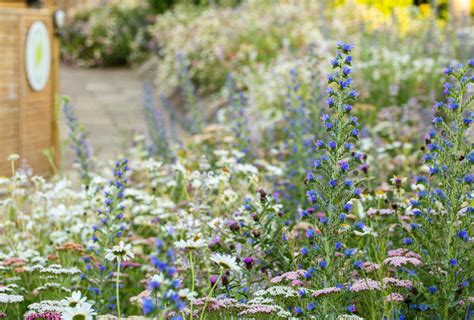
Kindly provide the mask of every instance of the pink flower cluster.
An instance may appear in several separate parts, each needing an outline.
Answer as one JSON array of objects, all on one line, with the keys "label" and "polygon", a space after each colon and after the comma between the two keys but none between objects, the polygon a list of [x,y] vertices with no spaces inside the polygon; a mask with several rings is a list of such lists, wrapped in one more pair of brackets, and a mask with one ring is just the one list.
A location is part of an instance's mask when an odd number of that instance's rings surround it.
[{"label": "pink flower cluster", "polygon": [[380,265],[376,263],[370,262],[364,262],[362,268],[363,270],[367,272],[371,272],[380,268]]},{"label": "pink flower cluster", "polygon": [[408,250],[404,248],[397,248],[399,249],[389,250],[387,254],[389,257],[402,256],[414,258],[421,260],[421,256],[418,254],[412,251]]},{"label": "pink flower cluster", "polygon": [[60,313],[54,312],[47,312],[43,313],[39,313],[31,314],[26,317],[26,320],[35,320],[39,319],[44,320],[61,320],[62,318]]},{"label": "pink flower cluster", "polygon": [[[207,310],[211,312],[216,311],[218,311],[222,309],[228,309],[236,307],[240,306],[239,305],[238,301],[234,299],[224,299],[208,298],[208,301]],[[198,306],[204,306],[206,302],[206,298],[201,298],[193,300],[193,305]]]},{"label": "pink flower cluster", "polygon": [[410,264],[417,266],[422,264],[421,260],[417,258],[413,258],[401,256],[394,256],[392,257],[387,258],[384,260],[384,264],[389,265],[395,267],[399,267],[403,265]]},{"label": "pink flower cluster", "polygon": [[341,289],[336,287],[328,287],[323,289],[317,290],[313,293],[313,297],[319,297],[317,296],[327,295],[333,293],[341,292]]},{"label": "pink flower cluster", "polygon": [[383,278],[383,284],[385,288],[388,285],[392,285],[396,287],[402,287],[410,289],[413,288],[413,285],[411,281],[409,280],[403,280],[390,277],[385,277],[387,278]]},{"label": "pink flower cluster", "polygon": [[287,272],[282,274],[282,275],[275,277],[270,280],[271,283],[275,284],[279,283],[284,280],[292,281],[290,282],[294,286],[299,286],[303,284],[301,280],[300,279],[305,277],[306,271],[307,270],[303,270],[299,269],[301,270]]},{"label": "pink flower cluster", "polygon": [[379,282],[371,279],[366,278],[368,279],[360,279],[355,281],[352,285],[350,289],[350,291],[355,292],[366,291],[370,290],[375,291],[381,290],[381,287]]},{"label": "pink flower cluster", "polygon": [[404,297],[401,294],[397,293],[392,293],[385,297],[385,301],[390,302],[402,302],[404,301]]},{"label": "pink flower cluster", "polygon": [[253,305],[249,306],[244,310],[239,313],[239,316],[251,315],[266,314],[271,314],[279,310],[273,306],[256,304],[257,305]]}]

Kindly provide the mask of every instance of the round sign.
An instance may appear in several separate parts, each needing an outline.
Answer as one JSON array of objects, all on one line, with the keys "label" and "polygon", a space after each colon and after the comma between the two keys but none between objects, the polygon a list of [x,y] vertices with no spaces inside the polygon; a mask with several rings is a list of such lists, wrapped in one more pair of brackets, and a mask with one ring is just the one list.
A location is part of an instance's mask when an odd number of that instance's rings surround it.
[{"label": "round sign", "polygon": [[26,39],[25,56],[26,73],[29,84],[34,91],[41,91],[45,86],[48,80],[50,71],[51,61],[51,49],[48,31],[44,23],[40,21],[35,21],[31,26],[28,31]]}]

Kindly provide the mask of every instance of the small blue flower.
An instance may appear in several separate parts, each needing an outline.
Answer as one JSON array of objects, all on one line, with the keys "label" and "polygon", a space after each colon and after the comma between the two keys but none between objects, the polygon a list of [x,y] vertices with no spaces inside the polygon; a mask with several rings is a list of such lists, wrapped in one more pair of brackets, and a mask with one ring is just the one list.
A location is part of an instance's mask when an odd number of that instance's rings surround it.
[{"label": "small blue flower", "polygon": [[349,257],[350,256],[354,255],[356,252],[356,250],[351,248],[346,249],[344,251],[344,255]]},{"label": "small blue flower", "polygon": [[300,213],[300,214],[302,218],[305,218],[309,217],[309,212],[306,210],[302,210]]},{"label": "small blue flower", "polygon": [[146,315],[147,315],[154,311],[155,307],[155,306],[152,299],[148,298],[144,298],[146,299],[143,299],[143,303],[142,305],[143,309],[143,313]]},{"label": "small blue flower", "polygon": [[419,303],[418,308],[420,311],[425,311],[429,309],[428,305],[424,304],[420,304]]},{"label": "small blue flower", "polygon": [[469,240],[469,236],[467,230],[462,230],[457,233],[457,235],[458,237],[465,241],[468,241]]},{"label": "small blue flower", "polygon": [[356,306],[353,304],[352,304],[347,307],[347,311],[352,312],[350,313],[356,312]]},{"label": "small blue flower", "polygon": [[341,161],[339,164],[340,167],[342,171],[348,171],[350,168],[350,166],[348,162],[346,161]]},{"label": "small blue flower", "polygon": [[433,294],[436,293],[437,289],[436,286],[429,286],[428,289],[429,292]]},{"label": "small blue flower", "polygon": [[360,222],[357,222],[353,225],[356,225],[354,226],[362,230],[364,229],[365,225],[363,222],[359,221]]},{"label": "small blue flower", "polygon": [[452,259],[450,259],[449,264],[451,266],[456,266],[458,264],[458,260],[454,258]]},{"label": "small blue flower", "polygon": [[323,260],[319,262],[319,266],[323,269],[327,266],[327,262],[324,260]]},{"label": "small blue flower", "polygon": [[309,251],[306,247],[302,247],[304,248],[301,248],[300,253],[304,256],[308,254],[309,252]]},{"label": "small blue flower", "polygon": [[343,52],[344,53],[348,53],[353,49],[354,45],[351,44],[347,44],[343,42],[339,41],[337,43],[337,48]]},{"label": "small blue flower", "polygon": [[303,314],[303,310],[299,307],[295,307],[294,310],[294,312],[298,315],[299,315]]}]

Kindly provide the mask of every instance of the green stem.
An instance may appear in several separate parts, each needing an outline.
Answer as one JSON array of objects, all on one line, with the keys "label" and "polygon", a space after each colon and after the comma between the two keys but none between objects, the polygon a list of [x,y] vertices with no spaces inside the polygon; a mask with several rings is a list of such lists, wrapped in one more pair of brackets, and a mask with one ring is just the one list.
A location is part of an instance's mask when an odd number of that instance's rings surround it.
[{"label": "green stem", "polygon": [[[191,292],[194,292],[195,284],[195,276],[193,259],[193,255],[192,250],[189,251],[189,255],[191,274]],[[190,307],[190,318],[188,319],[192,320],[193,318],[193,304],[191,300]]]},{"label": "green stem", "polygon": [[120,320],[121,318],[120,304],[119,291],[119,281],[120,273],[121,259],[119,256],[117,259],[117,265],[116,284],[116,295],[117,309],[118,319]]},{"label": "green stem", "polygon": [[205,303],[200,316],[200,320],[203,320],[204,318],[205,312],[207,308],[208,302],[210,297],[213,293],[219,282],[223,274],[224,270],[222,267],[219,275],[216,281],[212,287],[208,295],[207,295]]}]

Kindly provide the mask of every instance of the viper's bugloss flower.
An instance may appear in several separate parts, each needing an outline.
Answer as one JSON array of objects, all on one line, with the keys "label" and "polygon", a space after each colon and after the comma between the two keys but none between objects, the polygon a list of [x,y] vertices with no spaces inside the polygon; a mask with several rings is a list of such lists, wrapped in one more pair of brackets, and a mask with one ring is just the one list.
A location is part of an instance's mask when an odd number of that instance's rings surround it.
[{"label": "viper's bugloss flower", "polygon": [[346,310],[352,313],[356,312],[357,310],[356,306],[353,304],[349,305],[346,309],[348,309]]},{"label": "viper's bugloss flower", "polygon": [[306,256],[309,252],[308,248],[304,247],[300,249],[300,253],[305,256],[305,254]]},{"label": "viper's bugloss flower", "polygon": [[351,52],[351,51],[354,47],[355,46],[351,44],[347,44],[343,42],[339,41],[337,43],[337,48],[343,52],[343,53],[347,54]]},{"label": "viper's bugloss flower", "polygon": [[467,230],[462,230],[457,233],[457,235],[458,237],[465,241],[468,241],[469,240],[469,236]]}]

